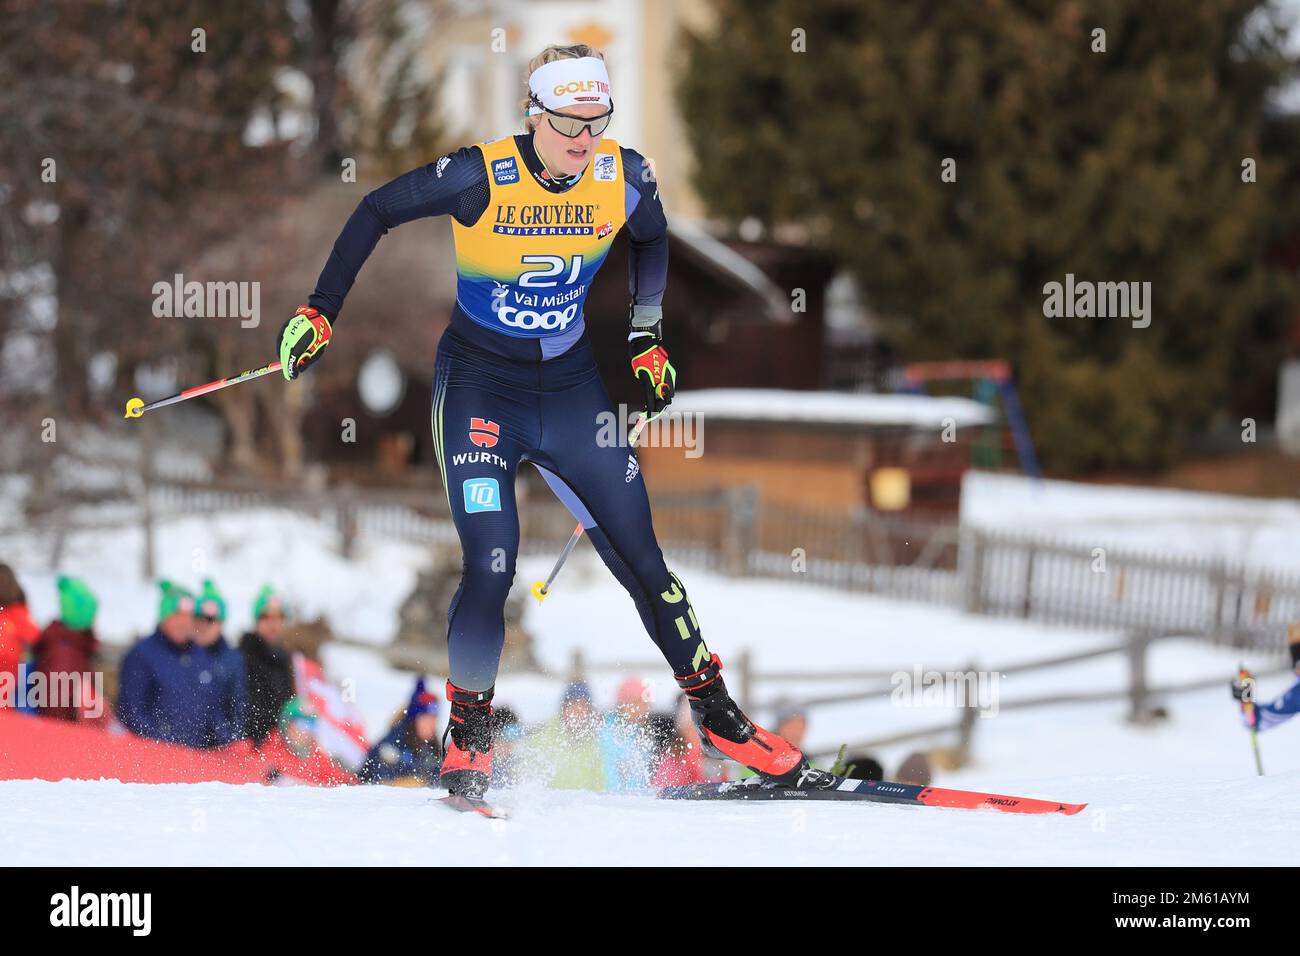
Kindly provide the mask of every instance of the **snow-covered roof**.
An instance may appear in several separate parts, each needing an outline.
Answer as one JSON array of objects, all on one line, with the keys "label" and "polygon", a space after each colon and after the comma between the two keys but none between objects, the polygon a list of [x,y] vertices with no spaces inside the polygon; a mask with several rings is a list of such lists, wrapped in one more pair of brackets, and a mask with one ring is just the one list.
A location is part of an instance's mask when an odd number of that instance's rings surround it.
[{"label": "snow-covered roof", "polygon": [[973,400],[959,397],[937,397],[914,395],[801,391],[767,389],[706,389],[676,393],[671,406],[672,411],[693,413],[729,420],[804,422],[834,425],[887,426],[908,426],[916,428],[942,428],[950,418],[958,428],[992,423],[996,417],[990,408]]},{"label": "snow-covered roof", "polygon": [[764,302],[770,319],[784,323],[793,322],[789,297],[759,266],[700,228],[686,221],[675,219],[668,226],[669,234],[688,246],[719,274],[741,285]]}]

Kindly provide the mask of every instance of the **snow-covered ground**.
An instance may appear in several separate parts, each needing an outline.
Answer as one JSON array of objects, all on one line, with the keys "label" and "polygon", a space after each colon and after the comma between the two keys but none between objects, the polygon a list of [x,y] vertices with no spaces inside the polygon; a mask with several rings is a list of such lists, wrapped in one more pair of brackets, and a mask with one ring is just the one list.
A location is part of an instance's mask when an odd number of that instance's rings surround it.
[{"label": "snow-covered ground", "polygon": [[[396,632],[399,608],[414,586],[418,569],[428,560],[426,548],[370,535],[361,536],[352,560],[341,558],[337,531],[325,522],[308,520],[299,513],[275,509],[256,509],[160,520],[155,537],[155,566],[159,575],[194,589],[211,576],[227,600],[229,618],[226,634],[236,636],[251,628],[252,600],[264,584],[270,584],[286,594],[295,613],[305,620],[325,615],[335,633],[380,644],[391,640]],[[12,564],[25,590],[33,616],[42,623],[58,614],[56,579],[59,573],[82,577],[101,598],[95,629],[103,641],[124,644],[151,632],[156,624],[159,593],[156,583],[141,576],[144,535],[138,526],[70,533],[58,569],[48,567],[48,537],[26,531],[0,535],[0,559]]]},{"label": "snow-covered ground", "polygon": [[1049,535],[1060,540],[1153,553],[1222,558],[1229,563],[1277,571],[1300,572],[1300,499],[1263,499],[1176,490],[1031,479],[1015,475],[968,471],[962,479],[961,523],[981,529]]},{"label": "snow-covered ground", "polygon": [[[1300,849],[1300,725],[1284,725],[1261,738],[1267,777],[1256,778],[1249,744],[1226,688],[1236,654],[1189,641],[1158,645],[1150,660],[1154,684],[1221,675],[1224,686],[1168,697],[1169,719],[1143,728],[1127,724],[1123,702],[1018,710],[1008,705],[1023,696],[1124,687],[1123,665],[1110,657],[1000,682],[997,712],[977,721],[973,764],[960,771],[938,772],[935,785],[1089,803],[1080,816],[1027,817],[984,812],[873,805],[666,804],[648,796],[549,791],[534,781],[496,796],[514,815],[504,823],[457,815],[430,803],[430,792],[380,788],[330,790],[221,785],[140,786],[107,782],[2,782],[0,800],[12,825],[0,832],[0,862],[11,865],[157,863],[247,864],[291,859],[304,864],[426,864],[463,853],[485,863],[687,864],[870,864],[1239,865],[1243,855],[1262,865],[1286,862]],[[738,581],[684,569],[683,576],[712,646],[724,654],[749,646],[755,669],[950,669],[973,657],[990,669],[1109,643],[1114,635],[1049,628],[774,582]],[[661,704],[672,694],[628,599],[587,554],[580,554],[546,603],[527,612],[540,658],[561,671],[578,644],[590,662],[623,666],[591,678],[598,705],[608,706],[625,672],[656,678]],[[813,709],[809,743],[832,744],[944,721],[952,713],[941,708],[900,707],[884,701]],[[392,670],[372,650],[335,646],[325,658],[332,676],[353,680],[368,727],[380,729],[410,689],[411,675]],[[504,674],[496,695],[531,723],[554,714],[563,681],[536,675]],[[801,681],[780,688],[796,697],[826,689],[825,682]],[[888,771],[894,771],[907,746],[878,751]],[[1285,688],[1290,680],[1278,675],[1262,681],[1266,697]],[[521,587],[547,563],[533,561],[520,569]],[[776,696],[759,684],[760,700]]]},{"label": "snow-covered ground", "polygon": [[[807,586],[795,580],[736,580],[684,567],[679,569],[709,646],[724,657],[734,685],[743,650],[755,672],[840,672],[834,680],[761,680],[751,689],[756,718],[767,721],[777,700],[843,692],[913,672],[978,670],[997,685],[975,727],[973,764],[959,771],[938,771],[935,785],[1089,803],[1080,816],[1027,817],[981,812],[873,805],[664,804],[646,796],[551,792],[534,782],[498,795],[515,816],[505,823],[464,816],[430,805],[428,792],[379,788],[331,790],[205,785],[145,786],[108,782],[0,782],[8,826],[0,830],[0,865],[189,863],[426,864],[463,852],[488,863],[768,864],[811,863],[1125,865],[1287,863],[1300,848],[1300,721],[1274,729],[1260,739],[1268,777],[1256,778],[1249,742],[1226,687],[1240,655],[1190,640],[1159,642],[1150,654],[1149,677],[1154,686],[1211,678],[1222,685],[1164,698],[1168,719],[1140,728],[1126,722],[1124,701],[1017,709],[1015,701],[1048,695],[1123,689],[1128,671],[1118,654],[1039,672],[1016,674],[1017,664],[1114,644],[1119,636],[996,618]],[[238,631],[254,592],[265,581],[292,587],[291,568],[311,566],[314,588],[290,595],[305,613],[325,613],[337,631],[379,642],[393,634],[397,610],[425,556],[420,549],[362,537],[355,562],[340,559],[329,529],[274,511],[170,521],[161,537],[160,571],[191,583],[211,574],[227,592]],[[622,677],[634,673],[652,680],[660,709],[670,706],[676,692],[630,601],[583,543],[541,607],[530,600],[524,624],[549,675],[505,673],[496,696],[532,724],[553,716],[575,649],[583,653],[598,706],[610,706]],[[157,592],[137,576],[140,540],[130,531],[72,536],[63,570],[85,576],[104,598],[101,623],[105,634],[126,637],[151,627]],[[883,698],[812,708],[807,745],[816,750],[956,720],[952,706],[919,706]],[[374,650],[336,645],[324,650],[330,676],[350,682],[370,734],[379,734],[409,693],[414,676],[391,669]],[[14,561],[40,621],[54,613],[53,571]],[[1113,511],[1092,512],[1082,493],[1055,518],[1144,527],[1117,502]],[[907,751],[953,742],[943,734],[931,740],[876,749],[889,775]],[[522,560],[515,585],[523,590],[549,569],[551,558]],[[21,534],[0,540],[0,557],[23,556]],[[1001,515],[1034,518],[1034,508],[1008,500]],[[1287,675],[1262,680],[1265,698],[1290,686]],[[1245,662],[1261,671],[1281,661],[1247,655]],[[1188,515],[1169,505],[1170,528]],[[1272,532],[1263,518],[1255,541]],[[1279,527],[1289,520],[1278,502]]]},{"label": "snow-covered ground", "polygon": [[433,806],[429,791],[385,788],[284,788],[214,784],[149,786],[106,782],[0,782],[7,823],[0,835],[0,865],[60,865],[428,865],[463,859],[485,864],[685,866],[840,865],[1074,865],[1078,866],[1287,864],[1296,853],[1300,803],[1300,771],[1264,778],[1207,774],[1191,780],[1094,772],[1066,777],[1041,777],[1025,795],[1090,799],[1090,806],[1077,816],[1037,816],[866,804],[712,804],[657,801],[650,797],[526,789],[501,794],[498,802],[513,813],[508,821],[491,821]]}]

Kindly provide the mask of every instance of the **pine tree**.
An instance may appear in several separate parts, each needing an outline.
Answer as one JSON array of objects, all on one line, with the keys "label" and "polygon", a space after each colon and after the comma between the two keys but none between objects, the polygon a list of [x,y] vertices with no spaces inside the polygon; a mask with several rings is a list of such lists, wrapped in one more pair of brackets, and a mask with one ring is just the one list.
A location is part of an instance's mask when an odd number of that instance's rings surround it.
[{"label": "pine tree", "polygon": [[[1297,291],[1266,254],[1294,220],[1300,155],[1267,147],[1267,92],[1293,68],[1280,47],[1281,33],[1256,0],[1110,0],[1089,4],[1043,0],[820,0],[716,0],[719,31],[690,39],[680,96],[698,166],[697,187],[722,219],[800,225],[856,274],[891,338],[909,359],[1006,357],[1012,361],[1033,435],[1046,464],[1059,474],[1100,467],[1161,465],[1179,454],[1189,434],[1226,407],[1240,375],[1273,376],[1281,330]],[[1151,282],[1151,323],[1144,329],[1122,318],[1046,318],[1043,287],[1069,274],[1081,280]],[[1243,182],[1243,161],[1251,159],[1256,182]]]}]

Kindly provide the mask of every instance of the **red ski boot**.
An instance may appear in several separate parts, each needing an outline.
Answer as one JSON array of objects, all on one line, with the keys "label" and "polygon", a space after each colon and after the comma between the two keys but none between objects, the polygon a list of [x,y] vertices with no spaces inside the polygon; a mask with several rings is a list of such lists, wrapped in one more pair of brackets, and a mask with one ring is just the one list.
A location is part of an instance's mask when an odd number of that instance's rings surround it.
[{"label": "red ski boot", "polygon": [[468,691],[457,688],[448,680],[446,687],[446,698],[450,703],[449,723],[443,738],[444,755],[439,782],[454,796],[462,796],[477,800],[483,797],[491,783],[491,703],[494,687],[483,691]]},{"label": "red ski boot", "polygon": [[812,776],[822,776],[821,772],[812,770],[802,752],[782,738],[754,724],[729,695],[720,674],[723,662],[715,653],[707,666],[692,674],[675,678],[687,697],[706,753],[714,757],[735,760],[769,781],[788,786],[804,786]]}]

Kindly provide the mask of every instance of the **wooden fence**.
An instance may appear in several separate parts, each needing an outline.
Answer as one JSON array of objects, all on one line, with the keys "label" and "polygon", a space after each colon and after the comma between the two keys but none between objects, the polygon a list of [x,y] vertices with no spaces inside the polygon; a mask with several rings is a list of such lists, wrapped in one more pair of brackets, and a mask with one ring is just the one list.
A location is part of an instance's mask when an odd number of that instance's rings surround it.
[{"label": "wooden fence", "polygon": [[[1124,702],[1129,720],[1142,725],[1157,720],[1168,697],[1213,687],[1222,687],[1225,713],[1235,706],[1226,693],[1231,674],[1158,684],[1152,683],[1148,663],[1149,650],[1161,636],[1135,629],[1118,640],[1084,651],[1049,656],[1008,666],[994,667],[971,660],[958,667],[909,666],[890,669],[810,671],[760,670],[749,651],[741,651],[728,663],[728,688],[756,720],[792,704],[811,710],[822,706],[889,701],[919,668],[924,675],[938,674],[953,687],[953,693],[945,693],[945,706],[917,709],[942,714],[930,723],[896,732],[840,742],[849,755],[872,753],[884,747],[905,743],[923,743],[949,747],[960,764],[970,761],[982,712],[1002,713],[1056,706]],[[1002,699],[1000,681],[1117,655],[1126,663],[1124,685],[1102,690],[1081,690]],[[579,677],[591,673],[652,673],[663,668],[662,662],[588,663],[581,651],[574,651],[567,677]],[[835,684],[835,691],[790,696],[789,686],[823,683]],[[812,758],[834,758],[840,748],[835,746],[807,751]],[[1289,668],[1278,666],[1256,675],[1271,676],[1288,672]],[[970,692],[970,688],[982,684],[993,700]],[[988,684],[989,675],[997,675],[998,684]]]},{"label": "wooden fence", "polygon": [[[741,488],[691,495],[660,495],[654,499],[656,532],[671,562],[735,576],[755,576],[945,605],[980,614],[1006,615],[1064,625],[1198,636],[1235,646],[1280,647],[1287,626],[1300,621],[1300,577],[1206,557],[1147,553],[886,516],[864,509],[848,514],[760,505],[755,491]],[[268,508],[303,511],[336,524],[340,551],[349,554],[359,534],[374,534],[431,546],[456,546],[445,497],[437,489],[397,491],[342,487],[304,494],[301,489],[267,489],[197,483],[146,481],[132,501],[102,503],[87,516],[70,507],[20,526],[24,533],[48,536],[50,566],[58,567],[68,535],[81,531],[143,523],[146,543],[143,574],[155,577],[152,554],[155,524],[167,518],[241,509]],[[550,495],[536,495],[521,506],[521,554],[556,554],[573,529],[574,518]]]},{"label": "wooden fence", "polygon": [[964,608],[973,613],[1000,614],[1074,626],[1141,630],[1154,633],[1202,636],[1229,645],[1280,648],[1288,626],[1300,621],[1300,576],[1253,568],[1214,557],[1148,553],[967,529],[962,532]]}]

